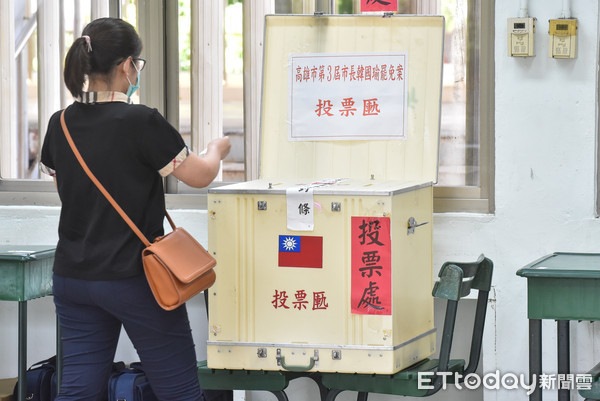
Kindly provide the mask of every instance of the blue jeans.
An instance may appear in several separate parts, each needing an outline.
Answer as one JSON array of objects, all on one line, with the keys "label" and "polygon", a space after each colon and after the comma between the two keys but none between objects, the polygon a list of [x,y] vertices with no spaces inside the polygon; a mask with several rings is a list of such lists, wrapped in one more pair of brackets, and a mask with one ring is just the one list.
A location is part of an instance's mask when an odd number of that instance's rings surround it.
[{"label": "blue jeans", "polygon": [[201,399],[197,373],[195,349],[185,305],[172,311],[164,311],[155,301],[144,275],[113,281],[87,281],[62,277],[54,274],[53,288],[54,300],[62,331],[63,355],[63,371],[61,389],[56,401],[68,401],[79,400],[92,401],[105,399],[108,381],[122,325],[133,343],[152,388],[157,397],[162,401],[196,401]]}]

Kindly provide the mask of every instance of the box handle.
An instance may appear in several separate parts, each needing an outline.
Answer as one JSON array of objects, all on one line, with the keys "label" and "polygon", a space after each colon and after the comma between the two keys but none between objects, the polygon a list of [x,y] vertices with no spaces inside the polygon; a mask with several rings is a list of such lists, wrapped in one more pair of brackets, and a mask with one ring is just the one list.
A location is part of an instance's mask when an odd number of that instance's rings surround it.
[{"label": "box handle", "polygon": [[277,362],[277,365],[288,371],[297,372],[302,372],[309,371],[314,368],[315,364],[319,359],[318,350],[314,350],[314,357],[310,357],[310,361],[308,365],[302,366],[304,365],[287,365],[285,362],[285,356],[281,356],[281,349],[277,349],[277,354],[276,358]]}]

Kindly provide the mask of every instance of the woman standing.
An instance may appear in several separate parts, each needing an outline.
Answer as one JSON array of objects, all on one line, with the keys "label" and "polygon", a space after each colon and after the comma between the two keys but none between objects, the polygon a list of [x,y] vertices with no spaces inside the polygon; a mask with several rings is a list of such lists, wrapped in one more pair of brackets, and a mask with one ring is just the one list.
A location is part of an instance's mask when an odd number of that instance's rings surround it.
[{"label": "woman standing", "polygon": [[[141,253],[144,246],[83,171],[67,142],[60,124],[60,111],[50,119],[42,151],[42,169],[54,177],[62,204],[59,226],[59,241],[56,247],[53,282],[54,300],[62,331],[63,353],[63,372],[61,390],[56,400],[103,400],[122,326],[136,349],[153,390],[160,400],[171,401],[200,400],[194,345],[185,305],[173,311],[164,311],[155,301],[143,273]],[[171,174],[192,187],[205,187],[216,177],[222,160],[230,150],[229,139],[223,138],[209,142],[206,155],[202,158],[189,152],[181,136],[155,109],[131,104],[130,97],[139,87],[145,60],[140,58],[142,43],[134,28],[125,21],[114,18],[104,18],[93,21],[84,28],[82,37],[75,40],[66,57],[64,75],[66,86],[77,100],[65,110],[65,121],[76,145],[90,169],[149,240],[162,235],[165,206],[162,179]]]}]

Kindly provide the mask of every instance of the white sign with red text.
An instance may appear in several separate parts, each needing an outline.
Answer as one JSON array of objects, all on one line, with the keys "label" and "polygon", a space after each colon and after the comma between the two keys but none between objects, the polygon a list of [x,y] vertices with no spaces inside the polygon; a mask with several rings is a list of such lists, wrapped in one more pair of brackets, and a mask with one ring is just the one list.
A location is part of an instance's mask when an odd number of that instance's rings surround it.
[{"label": "white sign with red text", "polygon": [[407,81],[407,53],[402,53],[334,54],[290,54],[289,87],[289,126],[288,135],[290,141],[349,140],[375,140],[406,139]]}]

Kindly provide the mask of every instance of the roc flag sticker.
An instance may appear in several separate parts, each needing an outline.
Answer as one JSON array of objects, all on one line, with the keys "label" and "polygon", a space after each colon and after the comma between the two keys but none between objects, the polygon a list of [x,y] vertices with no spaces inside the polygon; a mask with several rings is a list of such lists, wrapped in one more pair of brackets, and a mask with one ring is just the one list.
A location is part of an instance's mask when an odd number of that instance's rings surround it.
[{"label": "roc flag sticker", "polygon": [[322,268],[323,252],[323,238],[315,236],[305,236],[283,235],[279,235],[278,267],[285,267]]}]

